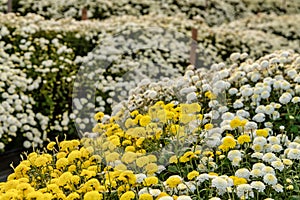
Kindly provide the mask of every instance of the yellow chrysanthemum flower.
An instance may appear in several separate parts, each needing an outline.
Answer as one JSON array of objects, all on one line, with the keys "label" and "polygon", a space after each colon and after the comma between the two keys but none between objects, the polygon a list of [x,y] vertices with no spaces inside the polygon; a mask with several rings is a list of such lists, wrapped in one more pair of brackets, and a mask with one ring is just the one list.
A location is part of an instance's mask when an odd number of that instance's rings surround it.
[{"label": "yellow chrysanthemum flower", "polygon": [[136,164],[138,167],[142,167],[149,163],[149,161],[148,157],[144,156],[141,157],[136,159]]},{"label": "yellow chrysanthemum flower", "polygon": [[135,198],[135,193],[132,191],[128,191],[124,193],[120,198],[120,200],[131,200]]},{"label": "yellow chrysanthemum flower", "polygon": [[268,130],[264,129],[257,129],[256,132],[257,137],[258,136],[262,136],[266,138],[268,135]]},{"label": "yellow chrysanthemum flower", "polygon": [[193,171],[189,173],[188,173],[187,177],[189,180],[193,180],[195,177],[199,176],[199,172],[198,172],[194,170],[195,171]]},{"label": "yellow chrysanthemum flower", "polygon": [[234,148],[236,146],[236,142],[234,138],[231,136],[227,136],[223,138],[223,145],[230,148]]},{"label": "yellow chrysanthemum flower", "polygon": [[146,177],[143,181],[143,185],[147,187],[158,184],[158,178],[154,176],[150,176],[152,177]]},{"label": "yellow chrysanthemum flower", "polygon": [[146,116],[142,116],[139,120],[139,124],[144,127],[148,125],[151,121],[151,117],[148,115],[144,115]]},{"label": "yellow chrysanthemum flower", "polygon": [[174,188],[178,186],[182,181],[182,180],[179,176],[175,175],[171,176],[166,180],[166,184],[171,188]]},{"label": "yellow chrysanthemum flower", "polygon": [[189,151],[185,153],[184,154],[184,155],[179,158],[179,161],[183,163],[187,162],[191,159],[196,157],[197,156],[193,153],[195,152]]},{"label": "yellow chrysanthemum flower", "polygon": [[48,144],[46,148],[51,151],[53,150],[56,143],[57,142],[52,142],[48,143]]},{"label": "yellow chrysanthemum flower", "polygon": [[239,136],[237,140],[239,144],[241,144],[242,146],[242,144],[251,142],[251,139],[249,135],[244,134],[244,135]]},{"label": "yellow chrysanthemum flower", "polygon": [[84,200],[101,200],[103,198],[102,194],[101,194],[97,191],[89,191],[91,192],[87,192],[84,196]]},{"label": "yellow chrysanthemum flower", "polygon": [[145,193],[143,194],[141,194],[139,198],[139,200],[153,200],[153,198],[151,194]]},{"label": "yellow chrysanthemum flower", "polygon": [[234,117],[230,122],[230,127],[234,129],[242,125],[242,122],[239,117]]},{"label": "yellow chrysanthemum flower", "polygon": [[209,130],[213,128],[213,124],[209,123],[207,124],[205,124],[204,128],[206,129],[204,130]]}]

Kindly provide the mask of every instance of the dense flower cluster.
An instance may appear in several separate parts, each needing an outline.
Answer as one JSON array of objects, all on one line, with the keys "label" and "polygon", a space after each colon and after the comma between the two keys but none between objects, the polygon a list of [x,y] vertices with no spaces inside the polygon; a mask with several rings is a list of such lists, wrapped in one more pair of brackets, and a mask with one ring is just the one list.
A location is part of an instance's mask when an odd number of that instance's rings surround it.
[{"label": "dense flower cluster", "polygon": [[299,127],[299,77],[300,55],[291,51],[278,51],[255,60],[239,62],[241,54],[232,54],[231,59],[235,64],[229,67],[222,63],[211,66],[215,74],[205,80],[200,72],[189,67],[180,80],[185,82],[179,92],[186,97],[195,92],[195,98],[178,100],[171,96],[167,102],[152,99],[147,108],[137,106],[132,110],[120,109],[111,118],[100,112],[93,117],[98,122],[90,133],[80,141],[76,140],[57,142],[50,142],[47,146],[47,152],[41,153],[35,152],[30,154],[14,169],[14,173],[9,176],[7,182],[0,184],[0,197],[4,198],[12,195],[17,199],[21,199],[25,196],[30,199],[38,198],[85,199],[196,199],[200,197],[208,199],[270,199],[281,198],[286,199],[300,196],[298,190],[293,190],[300,184],[299,175],[300,144]]},{"label": "dense flower cluster", "polygon": [[[15,136],[21,138],[25,147],[41,145],[47,137],[54,138],[57,131],[66,133],[72,137],[78,137],[72,121],[80,125],[80,129],[88,130],[94,110],[86,113],[80,109],[84,107],[93,109],[96,105],[96,111],[110,112],[110,106],[128,96],[128,91],[136,86],[146,75],[155,79],[165,77],[171,79],[180,75],[189,62],[190,28],[198,28],[198,42],[197,67],[208,67],[213,63],[231,61],[227,58],[234,51],[242,50],[247,53],[240,56],[255,59],[272,50],[287,48],[298,50],[299,46],[296,42],[289,41],[290,36],[296,26],[292,16],[281,16],[280,18],[292,24],[283,30],[289,31],[285,34],[276,35],[279,26],[276,22],[279,18],[275,16],[269,16],[264,20],[254,21],[263,25],[267,19],[269,28],[275,31],[267,33],[264,29],[254,30],[249,24],[249,29],[244,27],[238,30],[232,30],[231,24],[228,28],[210,28],[202,20],[182,20],[182,15],[169,17],[148,15],[139,17],[129,16],[112,17],[103,21],[76,21],[72,19],[46,20],[39,15],[29,14],[23,17],[11,13],[9,14],[0,14],[1,32],[0,36],[1,40],[1,79],[6,80],[5,74],[17,74],[22,72],[22,78],[27,85],[15,90],[11,89],[20,87],[16,81],[12,81],[13,86],[9,87],[5,81],[1,86],[4,93],[1,102],[7,108],[7,103],[14,104],[10,98],[15,98],[18,106],[26,94],[30,100],[26,104],[30,108],[21,110],[9,109],[1,115],[0,121],[3,126],[1,133],[1,149],[7,144],[14,140]],[[90,102],[88,96],[81,98],[72,93],[72,87],[78,71],[83,72],[82,80],[76,79],[80,87],[93,81],[88,87],[97,88],[97,97],[95,102]],[[15,119],[22,118],[22,122],[9,128],[9,124],[14,122],[11,117]],[[146,96],[153,98],[160,95],[153,92],[147,92]],[[162,91],[172,95],[172,91],[166,88]],[[72,96],[74,100],[74,110],[72,110]],[[111,63],[113,65],[105,67],[107,63]],[[193,98],[193,94],[190,94],[189,99]],[[153,68],[161,70],[148,70]],[[155,41],[153,35],[157,35]],[[85,83],[86,79],[91,81]],[[139,38],[132,38],[132,35]],[[166,100],[170,97],[166,95]]]},{"label": "dense flower cluster", "polygon": [[[191,0],[187,1],[171,0],[165,1],[155,0],[151,1],[141,0],[113,0],[109,1],[97,0],[92,1],[88,0],[72,1],[61,0],[63,1],[47,0],[36,1],[32,0],[22,0],[15,3],[14,7],[15,11],[25,15],[28,12],[40,14],[48,18],[59,18],[72,17],[77,19],[81,19],[83,8],[87,8],[87,16],[90,18],[104,19],[113,16],[117,16],[128,15],[139,16],[147,14],[163,15],[172,16],[176,13],[181,13],[186,16],[183,18],[188,18],[192,19],[194,17],[200,18],[208,24],[211,25],[217,25],[240,18],[253,15],[264,12],[279,14],[279,15],[289,13],[299,13],[300,7],[300,3],[297,1],[285,1],[269,0],[265,1],[257,0],[253,1],[249,0],[242,1],[224,0],[220,1],[214,0],[210,1],[204,0]],[[7,0],[1,1],[0,11],[6,11],[6,6]]]}]

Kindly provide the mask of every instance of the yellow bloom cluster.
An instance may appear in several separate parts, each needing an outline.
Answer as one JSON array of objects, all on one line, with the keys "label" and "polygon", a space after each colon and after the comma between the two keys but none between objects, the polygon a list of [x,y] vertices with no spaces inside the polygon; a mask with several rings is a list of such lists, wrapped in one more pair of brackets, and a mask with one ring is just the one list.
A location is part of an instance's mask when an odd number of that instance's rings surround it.
[{"label": "yellow bloom cluster", "polygon": [[[45,153],[38,153],[34,152],[27,155],[27,159],[22,161],[18,166],[14,168],[14,173],[10,174],[6,182],[0,184],[0,199],[14,199],[18,200],[25,199],[57,199],[72,200],[79,199],[90,200],[97,199],[101,200],[104,193],[113,189],[117,190],[121,193],[115,195],[120,196],[122,192],[129,191],[129,188],[121,188],[125,185],[129,186],[136,184],[136,177],[132,171],[126,170],[122,170],[105,168],[101,162],[102,158],[98,155],[93,155],[94,148],[90,147],[84,147],[80,145],[80,141],[76,140],[62,141],[56,145],[60,148],[52,155]],[[48,146],[48,150],[52,150],[56,143],[51,142]],[[149,184],[155,184],[156,182],[150,181]]]}]

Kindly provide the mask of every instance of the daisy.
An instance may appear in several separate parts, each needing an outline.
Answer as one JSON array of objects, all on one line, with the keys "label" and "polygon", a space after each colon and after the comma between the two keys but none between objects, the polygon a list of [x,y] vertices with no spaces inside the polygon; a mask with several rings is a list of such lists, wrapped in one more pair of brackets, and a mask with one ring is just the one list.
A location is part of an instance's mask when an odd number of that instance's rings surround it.
[{"label": "daisy", "polygon": [[252,183],[250,184],[252,188],[253,188],[259,191],[260,192],[264,192],[265,188],[265,184],[263,182],[259,181],[252,181],[254,182],[250,182]]},{"label": "daisy", "polygon": [[277,184],[277,179],[275,175],[271,174],[265,174],[263,178],[263,180],[266,184],[270,185],[274,185]]}]

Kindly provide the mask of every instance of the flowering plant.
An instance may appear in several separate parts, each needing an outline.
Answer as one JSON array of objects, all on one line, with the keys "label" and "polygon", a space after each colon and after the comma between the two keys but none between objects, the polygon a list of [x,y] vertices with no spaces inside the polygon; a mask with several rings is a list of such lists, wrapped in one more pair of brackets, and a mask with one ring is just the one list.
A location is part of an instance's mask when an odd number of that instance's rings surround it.
[{"label": "flowering plant", "polygon": [[[94,116],[98,122],[93,131],[80,141],[76,140],[49,143],[44,153],[35,152],[30,154],[14,169],[14,173],[9,176],[7,182],[0,184],[1,197],[12,195],[17,199],[25,197],[31,199],[37,198],[88,199],[202,199],[226,199],[230,198],[249,199],[259,199],[296,198],[300,196],[298,188],[299,182],[299,131],[294,131],[299,125],[298,117],[299,71],[300,55],[291,51],[278,51],[254,61],[241,62],[241,54],[231,54],[231,61],[237,64],[229,67],[223,64],[213,65],[215,75],[206,81],[189,67],[184,76],[191,79],[181,79],[195,88],[195,91],[181,90],[196,94],[194,98],[183,100],[188,103],[181,103],[171,97],[168,104],[162,101],[154,101],[148,108],[138,107],[130,111],[125,109],[118,111],[116,115],[109,117],[100,112]],[[237,75],[247,71],[247,75],[243,76]],[[201,83],[195,84],[196,78]]]},{"label": "flowering plant", "polygon": [[[254,43],[257,48],[244,48],[250,58],[254,59],[260,56],[265,52],[271,52],[270,45],[273,49],[286,48],[298,49],[294,42],[288,41],[289,33],[283,37],[259,31],[250,32],[246,28],[236,33],[228,29],[210,28],[206,25],[196,20],[182,20],[180,15],[171,17],[155,16],[143,16],[139,18],[131,16],[113,17],[104,21],[89,21],[79,22],[72,19],[46,20],[40,16],[32,14],[22,17],[11,13],[9,14],[1,14],[0,21],[2,25],[0,38],[2,49],[1,71],[1,87],[3,108],[14,107],[12,98],[16,100],[16,109],[9,108],[6,112],[1,114],[1,140],[0,147],[3,151],[6,145],[16,140],[21,141],[26,148],[32,146],[40,146],[47,138],[54,139],[57,131],[65,133],[71,138],[77,137],[73,121],[84,126],[91,122],[92,116],[79,117],[77,108],[87,106],[88,100],[83,98],[74,105],[76,109],[72,111],[72,86],[80,66],[87,67],[92,66],[91,70],[83,77],[94,77],[97,86],[96,111],[104,111],[109,114],[110,107],[116,99],[119,100],[128,94],[117,90],[125,86],[135,87],[140,80],[137,75],[128,81],[120,78],[127,72],[141,64],[145,68],[159,62],[162,69],[159,73],[170,78],[175,77],[184,72],[184,66],[188,65],[189,49],[187,45],[191,27],[197,28],[199,32],[199,39],[198,46],[199,50],[198,61],[206,66],[215,62],[230,61],[225,57],[242,46],[247,47]],[[110,62],[116,55],[107,55],[103,52],[115,52],[120,45],[118,41],[122,40],[121,36],[115,36],[115,40],[110,40],[111,35],[128,31],[132,34],[139,34],[141,39],[136,44],[136,48],[140,48],[141,44],[145,46],[150,46],[150,49],[137,52],[128,50],[129,55],[122,57],[123,64],[117,61],[111,66],[110,73],[96,72],[100,76],[95,77],[96,71],[92,68],[98,66],[96,61]],[[152,34],[162,35],[161,42],[157,44],[151,40]],[[250,35],[245,38],[241,37],[241,41],[229,42],[237,34],[242,35]],[[12,77],[23,80],[27,84],[21,86],[16,80],[8,81]],[[147,30],[150,25],[159,27],[155,30],[138,32],[138,30]],[[107,51],[100,51],[93,48],[102,42],[100,46]],[[9,126],[20,118],[24,118],[13,126]],[[267,19],[271,21],[279,19],[274,16]],[[277,23],[268,26],[276,28]],[[130,44],[122,43],[130,49]],[[9,144],[6,149],[13,147]],[[167,48],[170,53],[165,53]],[[164,34],[158,33],[163,30]],[[26,103],[28,108],[24,109]],[[172,44],[170,47],[165,44]],[[292,30],[294,26],[287,30]]]}]

